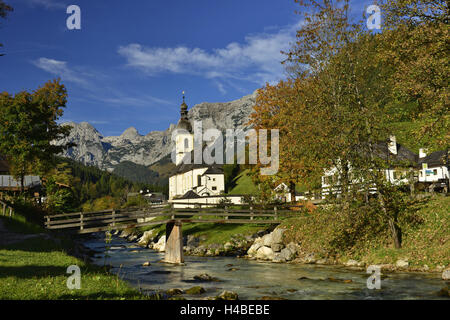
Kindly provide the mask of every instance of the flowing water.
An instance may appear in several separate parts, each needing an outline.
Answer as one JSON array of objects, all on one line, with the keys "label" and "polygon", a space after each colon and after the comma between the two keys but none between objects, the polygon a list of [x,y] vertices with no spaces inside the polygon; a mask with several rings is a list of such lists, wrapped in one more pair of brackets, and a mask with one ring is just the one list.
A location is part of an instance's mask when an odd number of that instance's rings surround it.
[{"label": "flowing water", "polygon": [[[407,273],[392,273],[384,274],[381,281],[381,290],[371,290],[367,288],[367,279],[369,275],[362,271],[357,271],[342,267],[330,266],[288,264],[281,264],[228,257],[201,257],[185,256],[185,266],[167,264],[159,262],[164,258],[164,254],[148,249],[141,248],[120,238],[115,238],[107,245],[103,238],[99,237],[83,242],[86,246],[98,252],[93,259],[96,264],[101,265],[108,264],[112,266],[112,272],[118,274],[124,280],[141,289],[145,292],[164,291],[173,288],[187,289],[199,285],[206,289],[206,293],[199,296],[182,295],[188,299],[196,299],[215,296],[225,290],[237,292],[240,300],[257,299],[266,296],[297,300],[308,299],[445,299],[438,296],[437,292],[446,285],[439,274]],[[199,282],[193,279],[195,275],[206,273],[220,280],[209,282]],[[148,261],[151,265],[147,267],[141,265]]]}]

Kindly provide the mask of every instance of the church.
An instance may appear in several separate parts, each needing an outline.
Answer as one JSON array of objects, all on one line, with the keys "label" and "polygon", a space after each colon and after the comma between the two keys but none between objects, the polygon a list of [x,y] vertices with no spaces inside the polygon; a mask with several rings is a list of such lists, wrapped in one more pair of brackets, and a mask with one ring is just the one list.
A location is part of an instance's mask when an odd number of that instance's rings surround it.
[{"label": "church", "polygon": [[[181,105],[181,116],[176,128],[175,147],[176,170],[174,175],[170,176],[169,181],[169,200],[176,199],[193,199],[197,198],[222,195],[225,191],[225,183],[223,169],[221,165],[215,164],[211,165],[203,164],[194,164],[194,135],[191,124],[188,119],[188,108],[183,94],[183,101]],[[189,165],[183,161],[187,157],[191,158]]]}]

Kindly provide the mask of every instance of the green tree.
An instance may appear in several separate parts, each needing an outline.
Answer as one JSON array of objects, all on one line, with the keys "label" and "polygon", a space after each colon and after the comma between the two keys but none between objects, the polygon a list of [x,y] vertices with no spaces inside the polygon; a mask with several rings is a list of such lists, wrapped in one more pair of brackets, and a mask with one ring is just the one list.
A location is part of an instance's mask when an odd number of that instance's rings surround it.
[{"label": "green tree", "polygon": [[55,156],[73,144],[56,145],[51,142],[66,137],[72,127],[58,125],[57,120],[62,116],[66,103],[67,92],[64,86],[57,80],[47,82],[47,83],[31,93],[24,91],[13,96],[5,92],[0,95],[0,153],[6,155],[12,167],[12,174],[21,181],[21,188],[23,192],[24,176],[31,173],[43,175],[53,167],[55,162]]}]

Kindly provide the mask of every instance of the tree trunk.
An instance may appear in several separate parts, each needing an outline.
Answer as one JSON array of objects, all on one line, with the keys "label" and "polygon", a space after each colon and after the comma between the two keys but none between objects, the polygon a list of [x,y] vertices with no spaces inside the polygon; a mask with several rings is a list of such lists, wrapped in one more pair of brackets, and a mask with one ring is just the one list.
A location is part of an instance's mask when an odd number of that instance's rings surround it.
[{"label": "tree trunk", "polygon": [[20,187],[20,192],[22,196],[24,193],[24,176],[25,178],[24,174],[21,174],[20,181],[21,182]]},{"label": "tree trunk", "polygon": [[289,184],[289,189],[291,197],[291,202],[295,202],[296,200],[295,194],[296,196],[295,187],[296,187],[295,183],[291,181]]},{"label": "tree trunk", "polygon": [[388,221],[389,227],[394,244],[395,248],[397,249],[401,248],[401,244],[400,231],[395,219],[389,216],[386,208],[384,200],[380,192],[379,191],[379,186],[377,186],[378,198],[379,203],[384,214],[387,217]]},{"label": "tree trunk", "polygon": [[401,248],[401,245],[399,231],[397,226],[394,220],[390,216],[388,219],[389,226],[394,243],[395,248],[397,249]]}]

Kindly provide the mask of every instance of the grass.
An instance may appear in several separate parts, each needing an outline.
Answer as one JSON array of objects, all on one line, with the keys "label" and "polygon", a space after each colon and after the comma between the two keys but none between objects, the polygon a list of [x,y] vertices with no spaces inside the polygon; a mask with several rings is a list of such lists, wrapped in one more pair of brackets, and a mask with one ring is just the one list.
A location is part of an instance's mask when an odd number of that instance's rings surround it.
[{"label": "grass", "polygon": [[[345,240],[347,247],[343,249],[336,246],[336,237],[346,233],[336,231],[343,226],[339,221],[340,214],[332,209],[315,211],[310,216],[303,218],[294,218],[283,221],[282,227],[288,228],[284,238],[286,242],[293,241],[300,244],[304,252],[313,252],[322,258],[332,258],[342,262],[353,259],[370,264],[393,264],[399,259],[405,259],[409,261],[411,267],[422,267],[426,265],[432,269],[439,265],[449,266],[450,262],[450,220],[448,210],[450,206],[450,197],[437,195],[432,198],[420,201],[415,206],[415,216],[419,222],[412,223],[407,220],[399,221],[402,232],[402,249],[394,249],[388,230],[385,226],[372,228],[373,233],[363,230],[356,242],[350,245]],[[344,226],[348,228],[348,224]]]},{"label": "grass", "polygon": [[4,225],[7,229],[14,233],[29,234],[43,233],[46,230],[40,226],[31,222],[27,221],[25,217],[21,215],[17,214],[15,214],[12,219],[8,218],[1,217]]},{"label": "grass", "polygon": [[[0,299],[17,299],[21,300],[34,299],[80,299],[84,300],[101,299],[147,299],[138,290],[134,289],[116,275],[109,274],[105,268],[88,264],[79,259],[68,254],[67,249],[74,244],[70,240],[56,241],[36,237],[12,244],[0,246]],[[39,227],[31,224],[16,214],[13,221],[4,221],[9,219],[2,218],[7,226],[11,231],[28,234],[43,230]],[[77,265],[81,270],[81,288],[73,290],[67,289],[67,280],[70,275],[65,272],[70,265]]]},{"label": "grass", "polygon": [[230,195],[241,194],[256,194],[258,193],[258,189],[256,185],[253,182],[250,176],[248,176],[248,169],[242,172],[234,179],[235,181],[235,187],[231,190],[229,192]]},{"label": "grass", "polygon": [[[224,244],[237,234],[241,235],[244,237],[255,233],[268,227],[267,225],[243,224],[228,224],[206,223],[184,223],[182,227],[183,236],[193,235],[202,239],[201,244],[205,245],[214,244]],[[156,230],[159,236],[165,235],[165,225],[159,225],[153,226],[139,228],[141,231]]]}]

